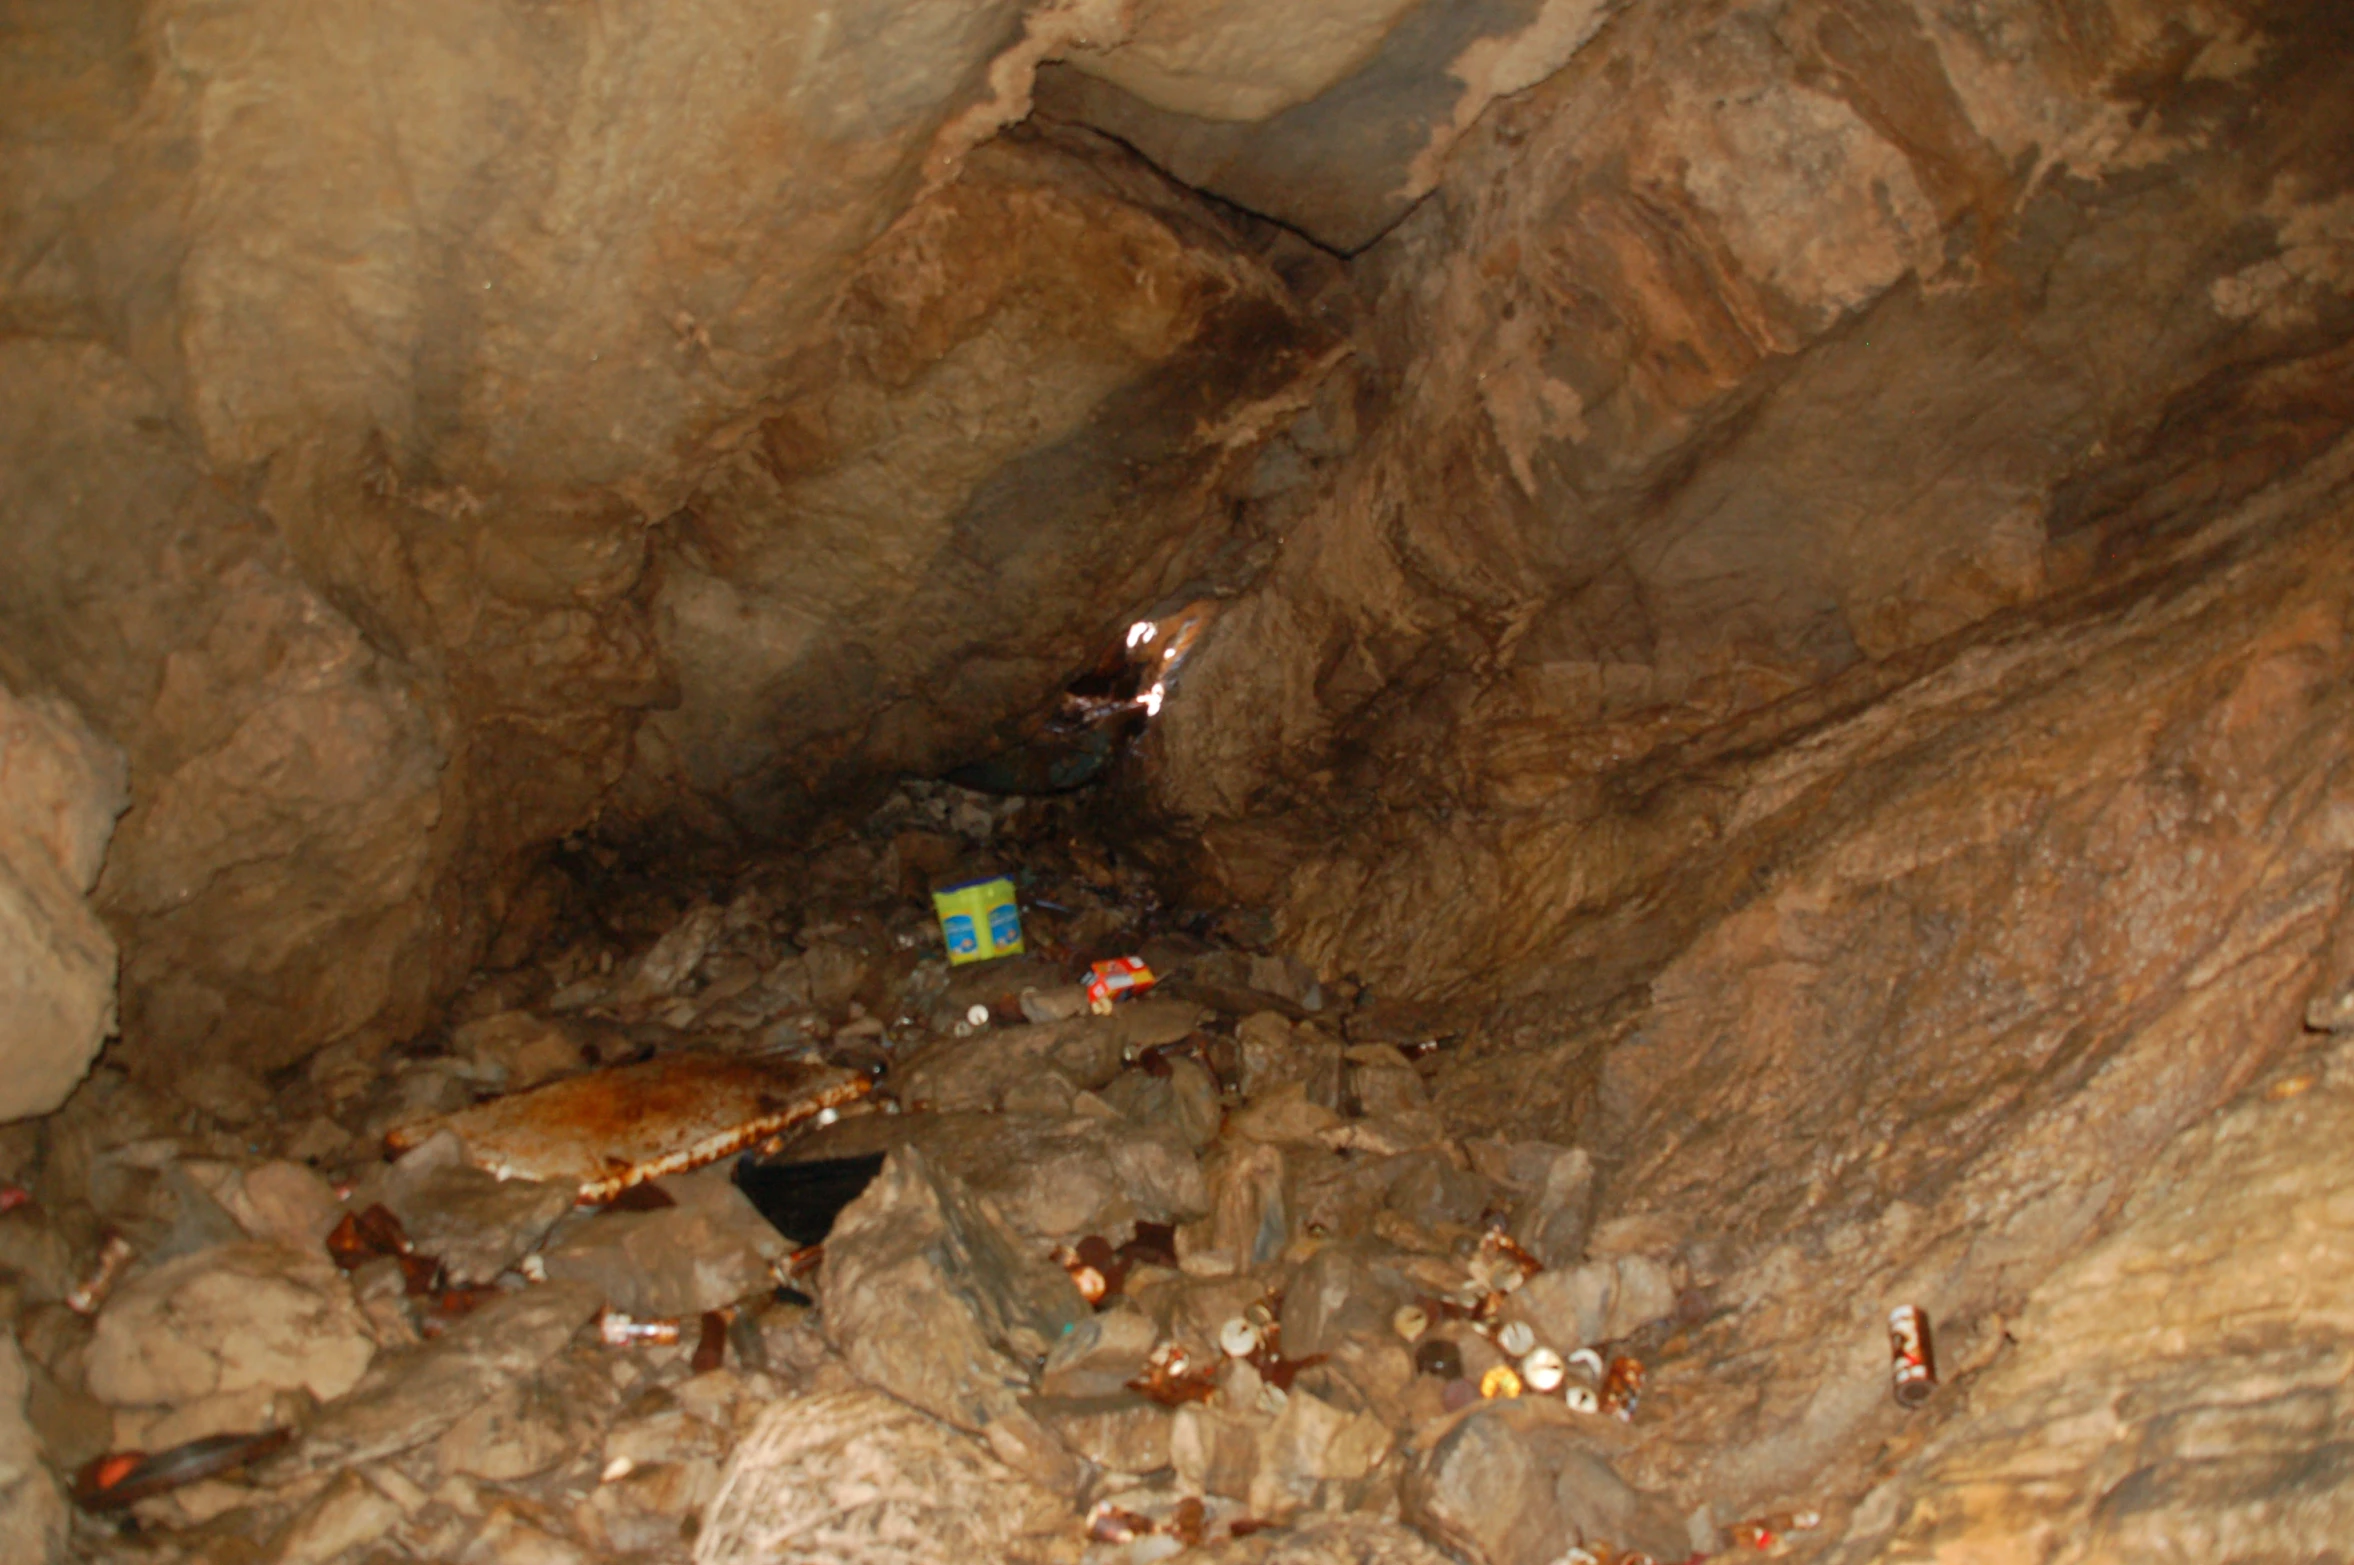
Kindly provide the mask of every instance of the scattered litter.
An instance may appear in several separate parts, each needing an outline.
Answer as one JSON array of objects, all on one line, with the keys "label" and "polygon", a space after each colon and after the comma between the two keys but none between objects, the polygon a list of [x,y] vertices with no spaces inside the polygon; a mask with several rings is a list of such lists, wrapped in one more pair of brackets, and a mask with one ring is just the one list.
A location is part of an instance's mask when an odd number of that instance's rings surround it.
[{"label": "scattered litter", "polygon": [[1515,1320],[1504,1323],[1496,1332],[1495,1339],[1500,1349],[1509,1356],[1519,1358],[1528,1354],[1535,1346],[1535,1335],[1533,1329],[1525,1321]]},{"label": "scattered litter", "polygon": [[82,1469],[73,1487],[74,1502],[86,1511],[101,1512],[119,1509],[194,1482],[231,1473],[285,1448],[292,1438],[292,1430],[283,1428],[254,1433],[226,1433],[195,1440],[154,1455],[134,1451],[114,1453],[94,1459]]},{"label": "scattered litter", "polygon": [[1220,1350],[1230,1358],[1245,1359],[1257,1352],[1261,1344],[1261,1330],[1245,1317],[1233,1317],[1224,1322],[1220,1329],[1218,1339]]},{"label": "scattered litter", "polygon": [[1215,1369],[1207,1366],[1196,1367],[1180,1345],[1170,1341],[1156,1347],[1148,1359],[1146,1374],[1128,1382],[1128,1388],[1139,1392],[1166,1406],[1174,1407],[1209,1400],[1217,1390]]},{"label": "scattered litter", "polygon": [[1644,1369],[1640,1362],[1630,1357],[1621,1356],[1611,1360],[1599,1394],[1599,1403],[1602,1411],[1622,1421],[1631,1421],[1640,1402],[1644,1380]]},{"label": "scattered litter", "polygon": [[950,964],[960,965],[1023,953],[1025,948],[1013,881],[1001,874],[957,882],[933,891],[934,907],[941,926]]},{"label": "scattered litter", "polygon": [[1775,1548],[1791,1533],[1811,1531],[1821,1527],[1822,1518],[1818,1512],[1809,1510],[1786,1513],[1778,1513],[1754,1520],[1738,1523],[1727,1529],[1727,1540],[1734,1546],[1766,1551]]},{"label": "scattered litter", "polygon": [[1892,1310],[1889,1319],[1893,1394],[1899,1405],[1911,1410],[1928,1401],[1937,1383],[1930,1323],[1925,1311],[1915,1305],[1901,1305]]},{"label": "scattered litter", "polygon": [[28,1190],[17,1184],[0,1184],[0,1215],[34,1204],[34,1198]]},{"label": "scattered litter", "polygon": [[1107,1543],[1127,1543],[1151,1534],[1156,1530],[1153,1522],[1143,1515],[1120,1508],[1108,1499],[1097,1503],[1088,1518],[1087,1535],[1091,1541]]},{"label": "scattered litter", "polygon": [[1092,1305],[1101,1304],[1121,1291],[1128,1265],[1101,1235],[1088,1235],[1075,1246],[1057,1246],[1053,1257],[1068,1273],[1086,1301]]},{"label": "scattered litter", "polygon": [[1516,1370],[1511,1365],[1497,1364],[1483,1373],[1479,1386],[1480,1395],[1486,1399],[1516,1398],[1522,1394],[1522,1382]]},{"label": "scattered litter", "polygon": [[599,1339],[609,1346],[674,1345],[681,1341],[683,1334],[682,1323],[676,1319],[642,1319],[609,1310],[600,1313],[598,1320]]},{"label": "scattered litter", "polygon": [[85,1316],[95,1315],[112,1291],[134,1254],[132,1246],[121,1235],[110,1233],[104,1241],[92,1272],[65,1295],[65,1303],[74,1313]]},{"label": "scattered litter", "polygon": [[693,1374],[703,1375],[723,1367],[729,1341],[730,1311],[705,1311],[700,1318],[700,1334],[689,1365]]},{"label": "scattered litter", "polygon": [[1521,1361],[1520,1373],[1529,1390],[1542,1394],[1549,1394],[1563,1386],[1566,1377],[1564,1363],[1560,1355],[1550,1348],[1538,1347],[1529,1352]]},{"label": "scattered litter", "polygon": [[1573,1411],[1589,1414],[1597,1414],[1600,1410],[1600,1399],[1592,1387],[1580,1384],[1571,1384],[1565,1388],[1564,1396],[1567,1406]]},{"label": "scattered litter", "polygon": [[1135,997],[1153,988],[1157,981],[1152,969],[1139,957],[1123,957],[1093,963],[1084,990],[1090,1009],[1100,1015],[1109,1015],[1117,999]]},{"label": "scattered litter", "polygon": [[1392,1329],[1400,1338],[1410,1343],[1419,1340],[1429,1328],[1430,1320],[1428,1312],[1419,1305],[1407,1304],[1398,1308],[1393,1314],[1391,1320]]},{"label": "scattered litter", "polygon": [[398,1128],[385,1137],[388,1150],[396,1154],[413,1149],[441,1129],[457,1133],[472,1164],[501,1178],[556,1179],[577,1184],[583,1203],[601,1203],[648,1179],[707,1164],[868,1094],[872,1082],[862,1073],[801,1061],[746,1060],[689,1052],[573,1078]]}]

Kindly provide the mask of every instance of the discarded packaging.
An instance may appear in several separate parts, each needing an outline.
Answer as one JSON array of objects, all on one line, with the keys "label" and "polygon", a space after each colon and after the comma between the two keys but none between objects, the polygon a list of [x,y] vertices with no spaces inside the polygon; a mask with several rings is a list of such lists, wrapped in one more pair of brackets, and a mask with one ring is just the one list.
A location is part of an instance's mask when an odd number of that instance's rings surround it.
[{"label": "discarded packaging", "polygon": [[934,891],[933,900],[946,943],[950,964],[958,965],[1021,953],[1025,950],[1014,886],[1006,876],[996,875],[960,882]]},{"label": "discarded packaging", "polygon": [[1140,957],[1125,957],[1092,963],[1084,988],[1091,1009],[1098,1014],[1108,1014],[1117,998],[1138,996],[1155,986],[1157,980],[1151,969]]},{"label": "discarded packaging", "polygon": [[1247,1358],[1258,1350],[1262,1341],[1260,1329],[1249,1320],[1238,1316],[1226,1320],[1219,1330],[1219,1344],[1221,1351],[1231,1358]]},{"label": "discarded packaging", "polygon": [[1580,1384],[1572,1384],[1566,1387],[1564,1394],[1566,1404],[1573,1411],[1590,1414],[1600,1413],[1600,1403],[1598,1395],[1592,1387]]},{"label": "discarded packaging", "polygon": [[1412,1342],[1419,1340],[1429,1328],[1429,1314],[1419,1305],[1408,1304],[1399,1307],[1392,1317],[1391,1323],[1394,1332],[1405,1341]]},{"label": "discarded packaging", "polygon": [[1463,1369],[1460,1350],[1454,1342],[1443,1338],[1433,1338],[1421,1342],[1414,1353],[1417,1372],[1444,1380],[1452,1380],[1462,1377]]},{"label": "discarded packaging", "polygon": [[640,1345],[671,1345],[680,1342],[683,1334],[681,1321],[674,1319],[642,1319],[607,1310],[600,1314],[598,1322],[599,1338],[608,1345],[617,1347]]},{"label": "discarded packaging", "polygon": [[1900,1407],[1915,1408],[1927,1401],[1937,1385],[1933,1346],[1928,1317],[1917,1305],[1903,1305],[1892,1310],[1889,1319],[1893,1394]]},{"label": "discarded packaging", "polygon": [[1568,1355],[1565,1361],[1567,1369],[1583,1372],[1591,1383],[1598,1386],[1607,1373],[1607,1366],[1598,1352],[1590,1348],[1581,1348]]},{"label": "discarded packaging", "polygon": [[582,1203],[599,1203],[644,1180],[699,1167],[865,1095],[872,1083],[860,1073],[808,1062],[738,1059],[692,1051],[566,1080],[394,1129],[385,1144],[397,1156],[445,1129],[456,1132],[474,1165],[499,1177],[565,1181],[577,1185]]},{"label": "discarded packaging", "polygon": [[76,1314],[87,1316],[97,1314],[135,1253],[128,1241],[118,1234],[109,1234],[103,1244],[93,1270],[89,1276],[66,1294],[65,1303]]},{"label": "discarded packaging", "polygon": [[1515,1320],[1507,1322],[1497,1330],[1495,1339],[1500,1349],[1509,1356],[1517,1358],[1528,1354],[1535,1346],[1534,1330],[1524,1321]]},{"label": "discarded packaging", "polygon": [[977,1030],[988,1027],[991,1020],[991,1012],[986,1004],[976,1003],[968,1008],[965,1019],[968,1025]]},{"label": "discarded packaging", "polygon": [[1483,1398],[1517,1398],[1522,1392],[1522,1382],[1517,1372],[1509,1365],[1498,1364],[1487,1370],[1480,1380],[1480,1393]]},{"label": "discarded packaging", "polygon": [[1750,1521],[1740,1522],[1727,1529],[1727,1538],[1733,1546],[1753,1548],[1762,1551],[1772,1550],[1788,1535],[1795,1532],[1811,1531],[1821,1526],[1821,1515],[1813,1510],[1789,1513],[1779,1513]]},{"label": "discarded packaging", "polygon": [[1521,1360],[1520,1369],[1523,1380],[1529,1389],[1540,1394],[1550,1394],[1561,1387],[1565,1380],[1565,1368],[1561,1356],[1550,1348],[1539,1347],[1532,1350]]}]

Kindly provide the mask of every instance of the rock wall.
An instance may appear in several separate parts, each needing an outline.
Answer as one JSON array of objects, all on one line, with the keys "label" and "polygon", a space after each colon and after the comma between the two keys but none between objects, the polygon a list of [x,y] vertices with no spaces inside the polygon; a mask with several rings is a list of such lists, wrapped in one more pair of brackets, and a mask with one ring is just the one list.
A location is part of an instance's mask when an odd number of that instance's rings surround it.
[{"label": "rock wall", "polygon": [[[2354,322],[2343,258],[2349,166],[2344,21],[2326,8],[2109,8],[2081,27],[2043,9],[1788,6],[1629,9],[1541,86],[1496,107],[1457,148],[1440,191],[1352,269],[1372,303],[1365,375],[1392,395],[1357,451],[1318,470],[1295,507],[1264,587],[1230,606],[1159,727],[1153,797],[1205,831],[1228,884],[1284,903],[1287,930],[1325,967],[1424,995],[1494,990],[1577,915],[1623,892],[1610,780],[1650,752],[1856,670],[1890,664],[1999,612],[2120,573],[2137,550],[2309,459],[2354,418],[2343,389]],[[1576,821],[1590,841],[1552,858],[1531,843]]]},{"label": "rock wall", "polygon": [[687,820],[706,835],[790,828],[824,790],[970,753],[1092,657],[1102,638],[1222,547],[1220,485],[1246,464],[1290,381],[1330,367],[1329,343],[1211,209],[1100,140],[970,151],[1026,107],[1030,68],[1087,20],[1083,9],[940,0],[839,7],[712,3],[635,18],[565,8],[320,11],[297,3],[53,2],[17,8],[0,48],[0,453],[0,643],[23,686],[67,696],[131,757],[132,809],[98,901],[123,944],[126,1060],[233,1059],[268,1070],[342,1038],[368,1048],[415,1032],[501,931],[519,949],[545,900],[516,897],[536,851],[576,827]]},{"label": "rock wall", "polygon": [[116,948],[84,898],[97,880],[125,793],[122,756],[59,703],[20,700],[0,686],[0,1010],[9,1020],[0,1038],[0,1122],[52,1110],[61,1103],[115,1027]]}]

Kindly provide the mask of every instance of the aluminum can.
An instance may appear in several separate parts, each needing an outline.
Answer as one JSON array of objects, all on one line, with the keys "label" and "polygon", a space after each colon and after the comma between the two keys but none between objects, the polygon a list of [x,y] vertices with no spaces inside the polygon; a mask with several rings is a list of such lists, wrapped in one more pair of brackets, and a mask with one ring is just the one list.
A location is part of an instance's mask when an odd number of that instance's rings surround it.
[{"label": "aluminum can", "polygon": [[1888,1321],[1892,1362],[1892,1388],[1895,1399],[1903,1408],[1916,1408],[1928,1400],[1937,1383],[1930,1324],[1926,1313],[1917,1305],[1901,1305],[1892,1310]]}]

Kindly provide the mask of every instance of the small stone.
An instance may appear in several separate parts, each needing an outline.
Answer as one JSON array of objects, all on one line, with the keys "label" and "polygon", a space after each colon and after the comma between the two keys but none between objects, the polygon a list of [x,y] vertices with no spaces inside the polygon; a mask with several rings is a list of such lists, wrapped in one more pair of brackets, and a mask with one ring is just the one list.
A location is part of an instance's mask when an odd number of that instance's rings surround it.
[{"label": "small stone", "polygon": [[1039,1380],[1040,1394],[1060,1398],[1079,1398],[1113,1394],[1144,1372],[1146,1361],[1156,1342],[1157,1328],[1152,1318],[1133,1304],[1122,1301],[1088,1317],[1054,1344]]},{"label": "small stone", "polygon": [[1285,1400],[1273,1424],[1258,1440],[1259,1460],[1246,1496],[1253,1516],[1281,1522],[1315,1501],[1324,1484],[1363,1479],[1390,1451],[1391,1435],[1380,1419],[1366,1413],[1349,1414],[1296,1386]]},{"label": "small stone", "polygon": [[444,1131],[425,1146],[396,1163],[384,1181],[381,1200],[400,1220],[415,1253],[438,1258],[452,1284],[477,1285],[492,1281],[537,1244],[575,1204],[576,1190],[569,1184],[518,1179],[503,1180],[458,1161],[427,1157],[439,1143],[456,1139]]},{"label": "small stone", "polygon": [[588,1565],[588,1554],[579,1545],[530,1522],[514,1506],[502,1505],[493,1510],[461,1558],[462,1565]]},{"label": "small stone", "polygon": [[911,1146],[892,1153],[880,1174],[840,1216],[827,1243],[823,1311],[826,1334],[859,1377],[960,1428],[975,1432],[1018,1410],[1013,1387],[1026,1386],[1054,1343],[1088,1316],[1086,1305],[1064,1270],[1034,1252],[955,1178]]},{"label": "small stone", "polygon": [[494,1300],[464,1318],[442,1336],[414,1350],[384,1356],[361,1385],[323,1411],[302,1442],[271,1463],[273,1479],[326,1471],[393,1455],[435,1438],[506,1384],[546,1363],[603,1303],[592,1290],[573,1283],[553,1282]]},{"label": "small stone", "polygon": [[1109,1472],[1141,1475],[1169,1466],[1172,1410],[1136,1393],[1122,1392],[1107,1396],[1076,1399],[1036,1397],[1026,1403],[1031,1413],[1073,1452]]},{"label": "small stone", "polygon": [[1175,1243],[1181,1267],[1191,1275],[1208,1277],[1236,1275],[1262,1267],[1281,1257],[1291,1238],[1291,1214],[1283,1154],[1273,1146],[1242,1140],[1220,1145],[1202,1168],[1212,1206],[1208,1218],[1178,1227]]},{"label": "small stone", "polygon": [[40,1442],[24,1414],[28,1383],[27,1369],[13,1332],[0,1331],[0,1558],[32,1564],[62,1560],[69,1523],[65,1499],[43,1462]]},{"label": "small stone", "polygon": [[316,1247],[338,1223],[344,1210],[328,1182],[314,1170],[294,1161],[272,1161],[247,1170],[227,1187],[222,1198],[225,1208],[251,1238],[275,1241],[296,1248]]},{"label": "small stone", "polygon": [[771,1284],[771,1265],[791,1248],[730,1181],[728,1169],[716,1167],[664,1180],[674,1205],[654,1211],[598,1213],[559,1229],[541,1254],[549,1279],[584,1282],[596,1288],[613,1309],[629,1315],[662,1318],[693,1316],[766,1291]]},{"label": "small stone", "polygon": [[376,1541],[405,1514],[398,1503],[357,1472],[344,1472],[334,1479],[298,1513],[279,1537],[269,1555],[272,1565],[321,1565],[358,1546]]},{"label": "small stone", "polygon": [[1630,1488],[1584,1436],[1546,1419],[1546,1409],[1496,1400],[1470,1413],[1425,1451],[1406,1476],[1402,1494],[1407,1515],[1429,1538],[1482,1565],[1545,1565],[1559,1556],[1564,1538],[1606,1539],[1623,1551],[1641,1550],[1663,1559],[1682,1558],[1686,1532],[1680,1515],[1665,1501]]},{"label": "small stone", "polygon": [[343,1395],[357,1383],[376,1351],[348,1287],[323,1252],[305,1252],[269,1242],[247,1241],[182,1256],[130,1281],[105,1307],[90,1347],[87,1376],[92,1394],[116,1406],[172,1404],[250,1388],[304,1388],[324,1401]]},{"label": "small stone", "polygon": [[1237,1500],[1247,1500],[1259,1464],[1258,1437],[1252,1421],[1223,1408],[1194,1402],[1178,1409],[1171,1426],[1171,1463],[1182,1485],[1197,1492]]}]

